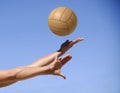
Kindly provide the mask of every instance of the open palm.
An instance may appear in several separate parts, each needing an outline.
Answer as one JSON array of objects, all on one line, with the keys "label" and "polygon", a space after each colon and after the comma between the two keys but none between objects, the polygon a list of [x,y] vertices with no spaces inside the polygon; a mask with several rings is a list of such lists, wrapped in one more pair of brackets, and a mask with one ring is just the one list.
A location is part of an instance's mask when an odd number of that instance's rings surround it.
[{"label": "open palm", "polygon": [[51,65],[52,72],[51,73],[51,74],[60,76],[64,78],[65,80],[66,78],[66,76],[65,75],[61,73],[61,68],[73,57],[70,55],[68,55],[64,57],[59,59],[56,57],[54,61]]}]

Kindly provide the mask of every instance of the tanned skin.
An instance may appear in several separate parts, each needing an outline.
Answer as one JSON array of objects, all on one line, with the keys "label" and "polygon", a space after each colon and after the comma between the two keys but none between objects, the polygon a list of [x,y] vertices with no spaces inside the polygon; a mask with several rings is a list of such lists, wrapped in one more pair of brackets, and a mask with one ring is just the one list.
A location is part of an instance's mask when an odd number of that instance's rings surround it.
[{"label": "tanned skin", "polygon": [[66,78],[66,77],[62,72],[61,74],[61,69],[66,63],[70,61],[72,57],[71,55],[67,55],[63,57],[60,57],[64,54],[74,45],[79,42],[85,39],[82,38],[78,38],[72,41],[70,41],[68,40],[63,43],[58,51],[55,52],[41,58],[37,60],[31,64],[26,66],[18,67],[10,69],[4,70],[0,70],[0,87],[5,87],[12,84],[22,80],[25,80],[36,76],[43,75],[55,75],[63,77],[65,80]]}]

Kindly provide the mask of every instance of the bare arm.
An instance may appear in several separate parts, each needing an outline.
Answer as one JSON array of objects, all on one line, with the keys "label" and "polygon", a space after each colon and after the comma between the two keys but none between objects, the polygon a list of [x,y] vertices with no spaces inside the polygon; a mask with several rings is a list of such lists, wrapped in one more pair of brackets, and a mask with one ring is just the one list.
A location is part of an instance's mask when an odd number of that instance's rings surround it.
[{"label": "bare arm", "polygon": [[56,57],[54,60],[52,64],[47,66],[41,67],[22,67],[13,69],[6,71],[2,71],[5,73],[1,74],[3,73],[0,73],[0,78],[1,76],[0,81],[0,87],[8,86],[9,85],[21,80],[23,80],[34,77],[40,75],[49,75],[49,74],[53,75],[57,75],[62,77],[65,78],[65,76],[61,73],[60,72],[61,67],[72,58],[70,57],[72,56],[68,55],[64,57],[60,60],[59,61]]},{"label": "bare arm", "polygon": [[[40,67],[45,66],[51,63],[51,61],[52,63],[55,57],[60,57],[61,56],[65,53],[73,46],[77,43],[85,39],[83,38],[78,38],[72,41],[67,40],[66,42],[62,43],[62,45],[61,45],[59,50],[55,52],[41,58],[29,65],[31,67]],[[48,62],[48,60],[49,60],[49,61]]]},{"label": "bare arm", "polygon": [[35,76],[48,74],[49,71],[50,73],[50,67],[49,66],[46,66],[42,67],[28,67],[21,71],[16,74],[16,79],[21,80],[23,80],[34,77]]},{"label": "bare arm", "polygon": [[78,43],[78,42],[83,40],[83,38],[79,38],[77,39],[72,41],[68,41],[68,40],[62,44],[59,50],[42,58],[27,66],[23,67],[14,68],[9,70],[0,70],[0,87],[6,86],[14,83],[18,81],[30,78],[38,75],[51,74],[60,76],[64,78],[64,79],[66,78],[65,75],[63,75],[60,71],[61,67],[72,58],[71,57],[70,55],[66,56],[60,60],[54,59],[61,56],[62,55],[71,48],[74,44]]},{"label": "bare arm", "polygon": [[0,88],[8,86],[17,82],[16,80],[11,80],[4,82],[0,82]]},{"label": "bare arm", "polygon": [[[0,73],[0,87],[4,87],[12,84],[17,82],[18,81],[27,79],[38,75],[42,75],[46,73],[48,73],[46,72],[50,70],[49,67],[24,67],[20,69],[19,67],[18,70],[17,68],[9,70],[4,72],[4,74]],[[16,71],[17,69],[18,71]]]},{"label": "bare arm", "polygon": [[69,61],[72,57],[71,55],[66,55],[68,56],[65,56],[59,60],[56,56],[56,59],[55,57],[53,63],[49,65],[41,67],[29,67],[25,68],[16,74],[16,79],[21,80],[27,79],[35,76],[42,75],[46,75],[50,74],[62,76],[64,79],[66,77],[63,77],[64,76],[60,74],[62,73],[56,73],[56,69],[58,71],[59,70],[60,72],[61,67]]},{"label": "bare arm", "polygon": [[31,78],[38,75],[42,75],[46,73],[47,75],[47,71],[51,70],[48,68],[50,67],[21,67],[19,68],[12,69],[5,71],[0,71],[3,73],[0,73],[0,87],[2,87],[10,85],[18,81],[23,80],[30,78]]}]

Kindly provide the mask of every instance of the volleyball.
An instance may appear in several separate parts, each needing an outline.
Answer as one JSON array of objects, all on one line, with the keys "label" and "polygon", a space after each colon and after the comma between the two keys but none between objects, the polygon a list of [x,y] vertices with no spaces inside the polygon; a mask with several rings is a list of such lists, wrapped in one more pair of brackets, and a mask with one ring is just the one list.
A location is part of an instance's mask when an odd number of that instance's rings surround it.
[{"label": "volleyball", "polygon": [[69,35],[73,32],[74,32],[75,29],[77,25],[77,17],[75,13],[69,8],[65,7],[60,7],[56,8],[49,14],[48,19],[48,25],[51,31],[55,34],[59,36],[64,36]]}]

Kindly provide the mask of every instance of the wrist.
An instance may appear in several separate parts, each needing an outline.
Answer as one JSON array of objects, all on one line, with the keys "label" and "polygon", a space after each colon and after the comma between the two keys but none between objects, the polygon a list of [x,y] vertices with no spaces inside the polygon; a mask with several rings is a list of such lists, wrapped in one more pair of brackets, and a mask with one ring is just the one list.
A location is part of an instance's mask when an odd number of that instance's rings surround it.
[{"label": "wrist", "polygon": [[45,69],[45,74],[53,74],[51,73],[55,70],[54,69],[52,65],[45,66],[46,70]]},{"label": "wrist", "polygon": [[57,51],[55,52],[58,57],[62,55],[64,53],[61,51]]}]

